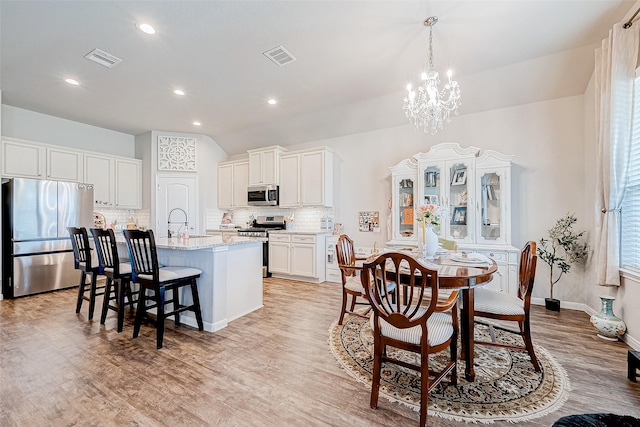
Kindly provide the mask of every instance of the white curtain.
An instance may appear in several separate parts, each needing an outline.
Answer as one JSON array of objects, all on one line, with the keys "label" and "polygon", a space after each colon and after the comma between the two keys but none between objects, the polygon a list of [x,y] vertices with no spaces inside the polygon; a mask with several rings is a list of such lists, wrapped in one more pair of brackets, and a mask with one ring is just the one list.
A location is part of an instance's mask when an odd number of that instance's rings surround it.
[{"label": "white curtain", "polygon": [[627,174],[631,133],[633,94],[633,84],[638,52],[640,22],[625,30],[621,24],[616,24],[595,54],[596,130],[596,228],[595,245],[596,283],[605,286],[619,286],[619,239],[620,211]]}]

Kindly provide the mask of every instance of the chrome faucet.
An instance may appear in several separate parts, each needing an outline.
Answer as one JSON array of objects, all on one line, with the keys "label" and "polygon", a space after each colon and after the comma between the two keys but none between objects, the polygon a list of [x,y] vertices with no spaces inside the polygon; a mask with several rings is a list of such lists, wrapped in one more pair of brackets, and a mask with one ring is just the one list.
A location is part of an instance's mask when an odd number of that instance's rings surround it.
[{"label": "chrome faucet", "polygon": [[[169,212],[168,217],[167,225],[168,229],[168,238],[171,238],[174,233],[170,228],[171,224],[173,223],[171,220],[172,213],[177,210],[182,212],[184,215],[184,225],[186,230],[188,227],[188,218],[187,214],[183,209],[179,208],[174,208]],[[180,230],[179,228],[178,231]]]}]

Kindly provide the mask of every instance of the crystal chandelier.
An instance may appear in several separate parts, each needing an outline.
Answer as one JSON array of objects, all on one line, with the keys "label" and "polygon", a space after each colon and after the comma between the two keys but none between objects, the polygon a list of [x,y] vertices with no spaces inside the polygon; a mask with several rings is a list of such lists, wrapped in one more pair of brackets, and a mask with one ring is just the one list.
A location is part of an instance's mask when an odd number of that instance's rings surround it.
[{"label": "crystal chandelier", "polygon": [[448,80],[441,92],[438,87],[440,83],[439,74],[433,68],[432,28],[438,21],[437,16],[426,18],[424,25],[429,27],[429,70],[421,74],[421,82],[415,91],[409,83],[407,86],[408,93],[404,100],[403,109],[410,122],[415,125],[418,129],[422,128],[425,133],[429,131],[433,135],[443,128],[443,122],[449,122],[451,113],[458,114],[457,108],[460,104],[460,89],[457,81],[452,80],[452,70],[447,71]]}]

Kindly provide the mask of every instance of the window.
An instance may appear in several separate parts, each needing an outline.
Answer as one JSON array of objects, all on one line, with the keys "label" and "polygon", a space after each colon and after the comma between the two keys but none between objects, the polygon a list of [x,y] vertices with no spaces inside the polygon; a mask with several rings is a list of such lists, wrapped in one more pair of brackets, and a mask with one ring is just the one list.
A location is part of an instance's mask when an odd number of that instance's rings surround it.
[{"label": "window", "polygon": [[625,190],[621,211],[621,267],[636,270],[640,273],[640,78],[638,71],[634,86],[634,104],[632,138],[631,142],[629,166],[629,175],[627,184]]}]

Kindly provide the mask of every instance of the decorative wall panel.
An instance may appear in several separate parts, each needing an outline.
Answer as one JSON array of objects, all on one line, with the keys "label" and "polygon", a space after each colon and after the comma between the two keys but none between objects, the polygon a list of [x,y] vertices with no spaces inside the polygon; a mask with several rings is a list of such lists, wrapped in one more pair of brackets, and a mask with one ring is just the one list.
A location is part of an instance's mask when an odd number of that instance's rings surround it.
[{"label": "decorative wall panel", "polygon": [[158,170],[165,171],[196,171],[196,138],[159,136],[158,141]]}]

